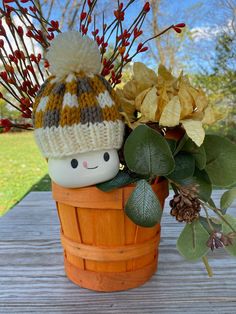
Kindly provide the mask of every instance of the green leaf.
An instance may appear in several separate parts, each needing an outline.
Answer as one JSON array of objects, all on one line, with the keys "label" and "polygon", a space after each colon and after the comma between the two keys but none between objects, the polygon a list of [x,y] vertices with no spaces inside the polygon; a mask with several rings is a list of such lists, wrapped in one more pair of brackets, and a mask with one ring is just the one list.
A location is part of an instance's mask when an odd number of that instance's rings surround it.
[{"label": "green leaf", "polygon": [[200,170],[197,168],[195,168],[195,171],[192,177],[187,179],[181,180],[177,183],[181,183],[179,184],[184,185],[194,184],[198,185],[199,194],[199,198],[204,201],[206,202],[210,199],[212,191],[212,185],[208,175],[205,170]]},{"label": "green leaf", "polygon": [[150,185],[144,180],[138,181],[135,189],[130,196],[125,206],[125,211],[127,215],[134,223],[143,227],[151,227],[155,225],[160,222],[162,214],[162,208],[158,199],[156,195],[153,191]]},{"label": "green leaf", "polygon": [[97,188],[105,192],[111,191],[111,190],[119,188],[132,183],[136,182],[141,179],[137,178],[131,177],[128,173],[123,171],[119,171],[117,175],[112,179],[110,180],[96,185]]},{"label": "green leaf", "polygon": [[173,139],[167,139],[166,137],[166,140],[169,146],[172,153],[174,153],[175,149],[176,149],[177,141]]},{"label": "green leaf", "polygon": [[226,187],[236,183],[236,145],[231,142],[227,139],[223,137],[215,135],[206,135],[204,143],[206,154],[207,159],[206,170],[210,178],[211,182],[215,185],[222,187]]},{"label": "green leaf", "polygon": [[236,187],[234,187],[229,190],[223,193],[222,198],[221,196],[220,205],[221,211],[224,215],[226,212],[226,211],[231,205],[236,198]]},{"label": "green leaf", "polygon": [[209,239],[209,234],[201,224],[198,220],[194,222],[186,225],[180,235],[177,242],[177,248],[181,255],[185,257],[186,259],[191,260],[196,260],[206,255],[209,250],[209,249],[206,244],[208,239]]},{"label": "green leaf", "polygon": [[[212,232],[212,231],[209,225],[206,217],[204,217],[200,216],[199,219],[199,220],[201,224],[206,230],[210,235]],[[222,227],[222,224],[219,223],[219,224],[214,223],[210,217],[209,220],[210,218],[210,222],[213,228],[218,231],[221,231]]]},{"label": "green leaf", "polygon": [[222,227],[222,220],[219,218],[218,218],[211,216],[210,218],[212,222],[218,225],[221,225]]},{"label": "green leaf", "polygon": [[182,149],[184,145],[187,141],[189,138],[187,134],[185,133],[184,135],[179,142],[174,153],[174,155],[177,155]]},{"label": "green leaf", "polygon": [[[223,216],[226,221],[230,224],[235,231],[236,231],[236,218],[228,214]],[[236,239],[234,239],[233,242],[233,244],[225,247],[225,250],[230,254],[234,256],[236,256]],[[223,222],[222,224],[222,228],[223,234],[226,234],[234,232],[229,226],[227,223]]]},{"label": "green leaf", "polygon": [[216,208],[217,208],[217,207],[215,203],[211,197],[208,201],[208,203],[211,207]]},{"label": "green leaf", "polygon": [[171,172],[174,168],[174,160],[171,151],[167,142],[164,137],[154,130],[150,128],[145,125],[141,125],[134,129],[125,142],[124,151],[125,158],[127,165],[131,171],[142,175],[146,175],[150,176],[157,175],[157,176],[166,175]]},{"label": "green leaf", "polygon": [[192,177],[194,173],[195,167],[195,161],[194,157],[190,154],[184,152],[180,152],[179,154],[175,156],[175,168],[173,172],[168,175],[168,178],[176,182],[180,182],[178,181],[186,178],[191,177]]},{"label": "green leaf", "polygon": [[197,167],[201,170],[205,168],[206,164],[206,154],[204,146],[202,144],[200,147],[198,146],[189,138],[185,144],[184,145],[182,149],[182,151],[184,151],[192,154],[196,161],[196,163]]}]

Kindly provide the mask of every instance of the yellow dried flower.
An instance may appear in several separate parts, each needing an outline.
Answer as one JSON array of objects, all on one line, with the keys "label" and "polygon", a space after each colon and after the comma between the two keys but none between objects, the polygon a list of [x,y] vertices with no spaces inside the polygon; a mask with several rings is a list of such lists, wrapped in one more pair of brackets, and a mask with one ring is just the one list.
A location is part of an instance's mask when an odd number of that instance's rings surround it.
[{"label": "yellow dried flower", "polygon": [[[174,77],[163,65],[159,65],[158,74],[141,62],[135,62],[133,68],[133,78],[124,85],[123,89],[117,89],[118,96],[120,97],[121,104],[133,128],[142,123],[151,122],[157,122],[164,127],[173,127],[181,124],[190,138],[200,147],[204,139],[205,133],[203,128],[203,124],[211,124],[222,118],[221,114],[211,107],[208,103],[207,97],[201,89],[197,89],[191,86],[189,79],[181,73],[178,78]],[[140,114],[136,115],[138,111]]]}]

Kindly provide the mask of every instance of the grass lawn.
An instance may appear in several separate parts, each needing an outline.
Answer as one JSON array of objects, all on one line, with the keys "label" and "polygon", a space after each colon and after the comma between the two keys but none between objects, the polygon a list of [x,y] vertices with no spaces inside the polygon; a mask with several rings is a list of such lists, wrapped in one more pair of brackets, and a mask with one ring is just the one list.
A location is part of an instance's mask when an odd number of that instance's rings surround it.
[{"label": "grass lawn", "polygon": [[41,155],[34,141],[33,132],[21,132],[19,133],[6,133],[0,134],[0,212],[0,216],[7,212],[12,206],[18,202],[30,191],[44,191],[50,190],[50,179],[47,174],[47,164],[45,160]]}]

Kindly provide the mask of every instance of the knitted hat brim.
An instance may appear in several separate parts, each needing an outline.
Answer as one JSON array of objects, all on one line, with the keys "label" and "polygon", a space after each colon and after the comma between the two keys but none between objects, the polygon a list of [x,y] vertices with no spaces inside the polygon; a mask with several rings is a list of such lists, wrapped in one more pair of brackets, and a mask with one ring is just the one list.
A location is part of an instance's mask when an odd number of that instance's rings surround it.
[{"label": "knitted hat brim", "polygon": [[71,126],[57,127],[50,127],[35,129],[34,133],[36,141],[44,157],[49,158],[61,158],[80,153],[108,149],[120,149],[123,142],[124,124],[120,119],[115,121],[105,121],[98,123],[88,125],[79,123]]}]

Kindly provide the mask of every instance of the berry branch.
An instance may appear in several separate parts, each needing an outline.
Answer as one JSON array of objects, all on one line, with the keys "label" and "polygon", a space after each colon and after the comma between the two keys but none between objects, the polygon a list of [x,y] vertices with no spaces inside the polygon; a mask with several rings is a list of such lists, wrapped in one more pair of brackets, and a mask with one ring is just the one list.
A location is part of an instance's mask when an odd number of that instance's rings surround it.
[{"label": "berry branch", "polygon": [[[0,87],[2,87],[0,97],[5,102],[20,112],[23,118],[30,119],[32,114],[32,106],[36,95],[41,85],[49,75],[48,70],[49,65],[44,54],[57,33],[61,32],[60,29],[59,21],[53,20],[48,21],[43,15],[38,2],[33,0],[3,0],[2,6],[0,6],[0,59],[2,66],[0,73]],[[185,25],[182,23],[176,25],[172,25],[161,32],[143,42],[138,41],[143,32],[142,27],[146,17],[150,9],[150,5],[147,1],[128,27],[124,27],[124,22],[127,26],[127,12],[134,4],[136,0],[129,0],[126,4],[117,0],[117,7],[113,13],[114,17],[111,22],[107,24],[103,15],[101,28],[97,27],[95,9],[97,5],[97,0],[84,0],[81,6],[79,27],[79,31],[84,35],[88,34],[92,36],[97,43],[101,53],[101,61],[103,66],[101,74],[107,78],[113,87],[121,82],[124,67],[128,64],[139,54],[148,50],[146,43],[151,40],[162,35],[173,28],[178,34]],[[3,130],[9,130],[11,124]],[[35,51],[37,47],[38,52]]]}]

